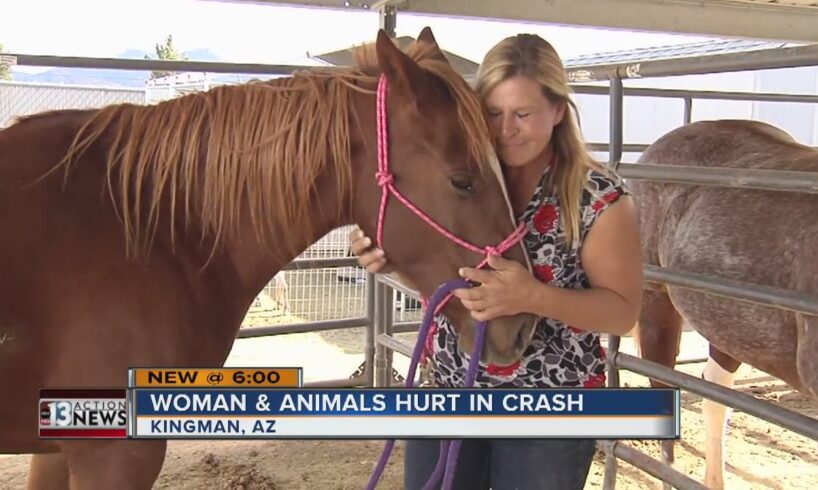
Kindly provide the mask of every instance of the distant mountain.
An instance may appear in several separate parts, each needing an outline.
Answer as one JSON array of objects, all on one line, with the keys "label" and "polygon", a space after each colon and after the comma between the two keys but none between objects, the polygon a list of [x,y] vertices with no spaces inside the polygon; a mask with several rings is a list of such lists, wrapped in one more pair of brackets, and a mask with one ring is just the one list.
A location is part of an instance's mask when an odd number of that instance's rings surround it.
[{"label": "distant mountain", "polygon": [[[87,85],[111,87],[120,87],[143,88],[146,82],[150,77],[150,71],[143,71],[87,68],[71,68],[57,67],[35,74],[19,72],[12,67],[12,74],[15,81],[38,83],[77,85]],[[200,48],[184,53],[190,61],[221,61],[218,56],[208,49]],[[117,55],[116,58],[131,59],[144,59],[145,55],[155,56],[154,54],[138,49],[129,48]]]},{"label": "distant mountain", "polygon": [[[193,50],[184,52],[184,55],[191,61],[221,61],[221,59],[213,52],[206,48],[198,48]],[[133,59],[143,59],[146,55],[152,58],[156,58],[155,53],[133,48],[128,48],[117,56],[118,58]]]},{"label": "distant mountain", "polygon": [[200,48],[183,53],[192,61],[210,61],[214,62],[223,61],[213,52],[206,48]]},{"label": "distant mountain", "polygon": [[129,48],[117,55],[118,58],[131,59],[143,59],[145,55],[150,54],[146,51],[132,48]]}]

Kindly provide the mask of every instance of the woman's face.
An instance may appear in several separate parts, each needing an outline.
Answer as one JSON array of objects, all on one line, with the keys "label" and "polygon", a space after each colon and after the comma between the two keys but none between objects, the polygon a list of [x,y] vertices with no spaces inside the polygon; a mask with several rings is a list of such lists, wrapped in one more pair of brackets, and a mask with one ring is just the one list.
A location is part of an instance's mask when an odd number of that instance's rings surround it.
[{"label": "woman's face", "polygon": [[500,159],[506,165],[512,167],[520,167],[547,157],[551,147],[550,143],[554,127],[562,121],[566,105],[553,103],[545,97],[539,84],[528,77],[517,75],[502,82],[492,89],[486,98],[486,103],[490,117],[492,129]]}]

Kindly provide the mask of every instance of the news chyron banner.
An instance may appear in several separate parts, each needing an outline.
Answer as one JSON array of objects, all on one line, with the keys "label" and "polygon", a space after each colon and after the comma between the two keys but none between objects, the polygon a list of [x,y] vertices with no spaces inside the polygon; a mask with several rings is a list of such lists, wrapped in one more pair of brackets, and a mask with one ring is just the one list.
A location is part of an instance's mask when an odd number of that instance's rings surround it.
[{"label": "news chyron banner", "polygon": [[602,389],[577,390],[503,389],[434,389],[426,388],[354,389],[318,389],[176,390],[134,389],[130,436],[137,438],[332,438],[354,439],[434,437],[447,438],[677,438],[679,434],[677,393],[673,390],[624,390]]},{"label": "news chyron banner", "polygon": [[128,390],[78,390],[75,396],[67,390],[41,392],[51,398],[41,398],[41,437],[109,437],[140,439],[266,439],[515,438],[678,439],[680,434],[680,394],[678,389],[625,388],[563,389],[313,388],[304,388],[301,368],[259,369],[255,368],[186,369],[131,369]]}]

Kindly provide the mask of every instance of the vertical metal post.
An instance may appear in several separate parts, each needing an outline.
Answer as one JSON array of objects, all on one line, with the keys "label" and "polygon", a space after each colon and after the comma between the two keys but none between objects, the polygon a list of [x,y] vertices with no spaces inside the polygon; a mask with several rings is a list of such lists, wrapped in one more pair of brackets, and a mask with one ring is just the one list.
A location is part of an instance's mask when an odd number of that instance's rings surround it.
[{"label": "vertical metal post", "polygon": [[[378,341],[378,337],[382,334],[391,334],[392,328],[392,315],[394,306],[393,297],[393,290],[380,281],[376,281],[374,299],[375,307],[374,338],[375,385],[381,387],[391,387],[392,352]],[[379,7],[379,27],[385,31],[392,39],[396,38],[396,19],[397,9],[393,6],[386,4]]]},{"label": "vertical metal post", "polygon": [[397,11],[394,6],[384,5],[379,11],[379,18],[380,28],[384,29],[387,34],[392,38],[396,38],[396,17]]},{"label": "vertical metal post", "polygon": [[385,294],[385,285],[379,281],[375,281],[374,286],[374,349],[374,385],[377,387],[383,387],[384,372],[386,368],[387,350],[385,346],[380,343],[379,338],[381,334],[385,332],[385,326],[384,303],[383,298]]},{"label": "vertical metal post", "polygon": [[[391,287],[384,284],[385,289],[384,300],[384,333],[392,338],[394,331],[395,290]],[[386,352],[384,387],[391,387],[393,383],[393,375],[392,377],[394,351],[387,347]]]},{"label": "vertical metal post", "polygon": [[374,341],[375,347],[375,385],[379,387],[390,387],[392,378],[391,374],[392,368],[392,353],[390,349],[384,345],[380,343],[378,338],[382,334],[389,335],[393,332],[392,320],[394,304],[394,290],[382,282],[376,281],[375,306],[375,326],[374,333],[375,337]]},{"label": "vertical metal post", "polygon": [[[621,337],[609,334],[606,360],[608,375],[608,387],[620,387],[619,371],[616,362],[619,351]],[[603,484],[603,490],[614,490],[616,485],[618,462],[614,452],[616,440],[611,443],[605,445],[605,468]]]},{"label": "vertical metal post", "polygon": [[[690,124],[692,121],[692,109],[693,99],[690,97],[683,97],[684,106],[683,119],[683,124],[686,125]],[[670,456],[665,450],[665,444],[663,444],[661,455],[663,463],[670,465],[672,464]],[[663,481],[663,490],[670,490],[671,486],[667,482]],[[607,469],[607,458],[606,460],[606,471]]]},{"label": "vertical metal post", "polygon": [[366,272],[365,292],[366,302],[366,313],[367,323],[365,339],[365,360],[363,377],[367,386],[371,387],[375,387],[375,292],[376,282],[374,274]]},{"label": "vertical metal post", "polygon": [[618,441],[614,440],[612,441],[604,441],[602,444],[605,454],[605,469],[603,483],[603,490],[612,490],[616,488],[617,471],[618,467],[617,462],[617,458],[615,454],[616,445],[618,444]]},{"label": "vertical metal post", "polygon": [[608,348],[606,354],[607,355],[606,362],[608,373],[608,387],[615,388],[620,387],[620,383],[619,370],[616,364],[616,359],[619,353],[621,337],[608,334]]},{"label": "vertical metal post", "polygon": [[[609,91],[610,115],[609,165],[616,169],[621,164],[623,149],[623,117],[624,93],[622,81],[619,77],[612,77],[610,81]],[[619,350],[620,336],[609,335],[607,357],[608,387],[619,387],[619,373],[615,361]],[[617,461],[614,451],[614,444],[605,444],[605,471],[603,485],[604,490],[615,490],[617,474]]]},{"label": "vertical metal post", "polygon": [[610,132],[609,155],[609,165],[617,169],[622,158],[623,140],[623,88],[622,79],[615,77],[610,80],[609,94],[610,112]]}]

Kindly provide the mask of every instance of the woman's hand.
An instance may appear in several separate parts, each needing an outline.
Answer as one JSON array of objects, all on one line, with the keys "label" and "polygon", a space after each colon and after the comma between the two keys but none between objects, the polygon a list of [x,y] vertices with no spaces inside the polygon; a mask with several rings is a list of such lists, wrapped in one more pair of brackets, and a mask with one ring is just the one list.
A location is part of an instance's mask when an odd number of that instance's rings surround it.
[{"label": "woman's hand", "polygon": [[487,269],[461,268],[459,272],[462,277],[479,284],[471,288],[456,289],[453,293],[471,313],[472,317],[479,321],[489,321],[498,317],[517,314],[523,312],[529,312],[529,297],[531,290],[539,285],[537,279],[519,263],[496,256],[489,256],[488,265],[492,270]]},{"label": "woman's hand", "polygon": [[350,246],[351,252],[357,256],[358,263],[370,273],[384,273],[389,272],[390,267],[385,257],[384,251],[374,246],[371,239],[365,235],[361,229],[356,228],[349,234]]}]

